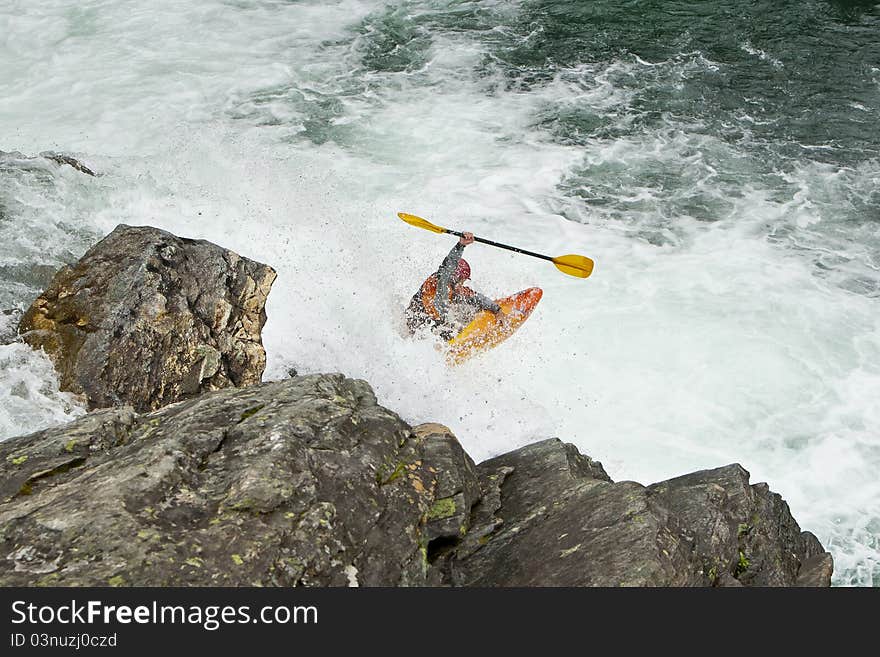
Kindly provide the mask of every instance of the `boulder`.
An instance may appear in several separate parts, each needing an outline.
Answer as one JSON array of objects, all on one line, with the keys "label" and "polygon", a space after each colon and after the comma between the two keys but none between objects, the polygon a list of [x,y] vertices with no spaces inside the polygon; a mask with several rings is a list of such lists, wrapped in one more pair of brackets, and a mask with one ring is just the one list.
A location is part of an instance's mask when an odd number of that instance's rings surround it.
[{"label": "boulder", "polygon": [[677,526],[675,517],[652,497],[645,487],[633,482],[613,483],[600,464],[580,454],[573,446],[552,439],[536,443],[482,463],[477,467],[486,490],[500,485],[500,495],[495,504],[496,530],[481,536],[476,547],[470,546],[464,554],[455,554],[450,560],[451,584],[459,586],[679,586],[709,584],[692,558],[691,544]]},{"label": "boulder", "polygon": [[545,440],[487,461],[478,466],[484,501],[492,501],[487,507],[476,506],[471,523],[475,540],[465,539],[447,555],[444,566],[448,583],[459,586],[830,586],[832,559],[813,534],[801,531],[784,501],[764,484],[748,485],[749,475],[739,464],[698,472],[646,487],[633,482],[612,482],[599,464],[557,440]]},{"label": "boulder", "polygon": [[[427,437],[415,435],[397,415],[377,405],[368,384],[338,375],[313,375],[241,389],[226,389],[139,416],[130,407],[96,411],[70,424],[0,443],[0,585],[229,585],[392,586],[425,584],[429,534],[426,527],[439,489],[446,498],[451,480],[425,463]],[[427,450],[444,464],[462,458],[455,442],[439,440]]]},{"label": "boulder", "polygon": [[259,383],[265,366],[265,353],[261,341],[261,331],[266,319],[264,304],[276,275],[273,269],[205,241],[180,238],[156,228],[120,225],[72,266],[63,267],[21,318],[19,334],[32,347],[45,350],[58,369],[61,388],[82,396],[90,409],[128,404],[138,411],[148,411],[210,390]]},{"label": "boulder", "polygon": [[682,528],[694,541],[695,556],[713,583],[723,585],[732,581],[748,586],[793,586],[810,581],[829,587],[831,574],[831,555],[825,552],[817,538],[811,532],[802,532],[784,500],[764,483],[749,485],[749,473],[737,463],[725,467],[693,473],[652,485],[650,492],[676,515]]},{"label": "boulder", "polygon": [[475,465],[448,428],[438,424],[411,426],[378,403],[368,383],[331,374],[303,376],[242,388],[215,391],[141,415],[127,406],[95,411],[71,423],[0,443],[0,586],[38,585],[519,586],[829,586],[833,563],[814,535],[800,530],[784,501],[764,484],[749,484],[749,474],[738,464],[697,472],[649,486],[627,481],[613,482],[600,464],[555,438],[535,443]]},{"label": "boulder", "polygon": [[471,529],[472,509],[480,500],[482,493],[474,463],[464,450],[449,428],[435,423],[427,423],[413,427],[413,434],[421,440],[424,464],[437,480],[433,490],[434,499],[427,513],[425,530],[427,562],[430,566],[426,585],[444,585],[448,576],[446,557],[452,549],[460,545]]}]

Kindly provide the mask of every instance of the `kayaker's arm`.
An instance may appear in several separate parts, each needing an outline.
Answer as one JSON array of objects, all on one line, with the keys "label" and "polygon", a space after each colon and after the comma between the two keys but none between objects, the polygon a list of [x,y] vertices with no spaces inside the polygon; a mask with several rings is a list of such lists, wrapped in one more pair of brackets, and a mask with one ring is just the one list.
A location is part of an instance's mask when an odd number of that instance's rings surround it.
[{"label": "kayaker's arm", "polygon": [[437,290],[434,299],[434,306],[441,318],[445,320],[447,309],[450,283],[459,261],[461,259],[465,245],[459,241],[451,250],[441,264],[438,273]]},{"label": "kayaker's arm", "polygon": [[501,307],[491,299],[475,291],[473,296],[467,299],[467,302],[477,307],[481,310],[487,310],[497,314],[501,311]]},{"label": "kayaker's arm", "polygon": [[467,300],[468,303],[482,310],[486,310],[492,312],[496,317],[502,329],[506,330],[508,326],[508,317],[502,310],[501,306],[484,295],[474,291],[474,295]]}]

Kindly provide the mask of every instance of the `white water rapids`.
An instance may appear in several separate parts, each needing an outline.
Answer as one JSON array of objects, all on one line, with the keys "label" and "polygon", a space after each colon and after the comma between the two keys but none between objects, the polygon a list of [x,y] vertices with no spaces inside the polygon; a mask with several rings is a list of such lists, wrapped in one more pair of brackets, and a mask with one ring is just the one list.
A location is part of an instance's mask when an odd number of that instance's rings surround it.
[{"label": "white water rapids", "polygon": [[[578,166],[638,169],[674,157],[697,184],[715,190],[708,158],[738,158],[736,148],[673,127],[639,138],[598,141],[589,149],[553,142],[533,122],[549,103],[585,103],[613,114],[628,94],[595,69],[572,70],[555,82],[523,92],[474,73],[484,61],[487,45],[467,30],[435,31],[418,69],[371,71],[360,62],[371,31],[362,21],[385,6],[378,2],[124,1],[6,0],[0,4],[0,149],[31,154],[49,150],[74,154],[103,175],[93,179],[66,167],[48,167],[50,183],[23,174],[0,177],[6,212],[0,258],[9,265],[72,261],[119,223],[157,226],[184,237],[207,239],[277,268],[264,337],[269,362],[265,379],[282,378],[291,366],[301,373],[338,371],[371,382],[380,401],[411,423],[438,421],[449,425],[476,461],[554,435],[602,462],[613,479],[650,483],[698,469],[738,462],[786,499],[801,527],[814,532],[835,557],[835,584],[880,585],[880,315],[877,297],[848,290],[832,277],[817,276],[810,257],[768,237],[767,225],[791,225],[809,248],[822,203],[834,203],[837,187],[880,183],[876,167],[846,172],[807,163],[799,173],[803,194],[780,200],[747,175],[735,199],[718,185],[717,196],[727,209],[713,223],[679,218],[671,230],[656,221],[648,188],[620,187],[619,199],[632,205],[631,223],[616,223],[599,209],[585,207],[561,185]],[[576,252],[596,259],[596,271],[587,281],[564,276],[548,263],[475,244],[466,250],[476,288],[493,297],[535,285],[544,289],[542,304],[512,340],[456,369],[448,369],[430,342],[404,339],[400,325],[403,306],[452,245],[453,239],[418,230],[395,218],[398,211],[415,213],[439,224],[553,256]],[[0,346],[0,437],[14,436],[67,420],[81,411],[58,388],[50,365],[21,345]],[[859,261],[861,240],[844,236],[826,248]],[[38,290],[24,286],[8,298],[25,308]],[[645,228],[671,234],[665,244],[638,238]],[[645,64],[631,58],[613,65],[637,74]],[[499,13],[518,11],[515,3],[486,3]],[[410,3],[413,13],[449,3]]]}]

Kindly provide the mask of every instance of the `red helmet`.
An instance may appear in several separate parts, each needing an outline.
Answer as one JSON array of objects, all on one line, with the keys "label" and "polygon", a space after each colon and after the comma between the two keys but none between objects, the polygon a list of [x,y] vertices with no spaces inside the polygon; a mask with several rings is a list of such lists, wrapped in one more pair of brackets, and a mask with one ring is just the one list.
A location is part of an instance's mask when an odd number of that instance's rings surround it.
[{"label": "red helmet", "polygon": [[471,270],[469,265],[466,260],[460,259],[458,263],[453,277],[457,280],[462,281],[466,280],[470,278]]}]

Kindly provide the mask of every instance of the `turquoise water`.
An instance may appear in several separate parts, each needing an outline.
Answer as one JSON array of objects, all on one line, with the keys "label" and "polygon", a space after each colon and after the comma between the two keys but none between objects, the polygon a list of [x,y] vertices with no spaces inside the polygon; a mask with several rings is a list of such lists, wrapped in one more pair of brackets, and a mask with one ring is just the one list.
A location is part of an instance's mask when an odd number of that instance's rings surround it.
[{"label": "turquoise water", "polygon": [[[435,420],[450,425],[477,460],[547,436],[560,436],[604,463],[612,477],[649,483],[694,469],[738,462],[785,497],[802,527],[815,532],[835,556],[837,585],[880,585],[880,184],[880,6],[872,2],[372,2],[197,1],[140,3],[121,0],[14,2],[0,6],[0,150],[33,155],[49,150],[74,154],[103,175],[93,178],[47,161],[0,154],[0,332],[8,331],[57,266],[74,260],[117,223],[148,224],[217,242],[278,268],[265,334],[271,379],[287,372],[339,371],[371,381],[382,402],[412,422]],[[536,284],[546,291],[540,307],[514,340],[454,371],[427,341],[404,339],[401,308],[452,245],[449,239],[411,228],[395,218],[401,209],[450,227],[547,254],[583,253],[597,260],[596,272],[587,282],[566,277],[543,262],[476,245],[467,250],[477,288],[496,297]],[[0,347],[0,436],[12,436],[69,419],[83,410],[57,386],[46,360],[14,344]]]}]

